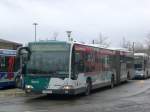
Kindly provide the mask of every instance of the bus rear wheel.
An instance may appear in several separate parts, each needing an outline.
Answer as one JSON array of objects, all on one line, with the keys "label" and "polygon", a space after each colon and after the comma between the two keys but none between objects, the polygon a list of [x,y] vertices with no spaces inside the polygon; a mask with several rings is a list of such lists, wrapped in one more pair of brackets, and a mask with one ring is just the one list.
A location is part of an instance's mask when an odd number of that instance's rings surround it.
[{"label": "bus rear wheel", "polygon": [[89,80],[87,80],[86,85],[85,96],[87,96],[91,94],[91,89],[92,85],[91,87],[91,81]]},{"label": "bus rear wheel", "polygon": [[111,88],[114,88],[114,75],[112,75],[111,80]]}]

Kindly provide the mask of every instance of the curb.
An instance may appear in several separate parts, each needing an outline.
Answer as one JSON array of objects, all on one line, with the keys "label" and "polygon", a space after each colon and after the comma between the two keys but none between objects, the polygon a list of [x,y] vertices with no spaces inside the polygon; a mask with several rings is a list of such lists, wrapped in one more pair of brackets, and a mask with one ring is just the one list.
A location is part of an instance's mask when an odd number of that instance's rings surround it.
[{"label": "curb", "polygon": [[25,96],[25,92],[23,90],[19,89],[10,89],[6,90],[0,90],[0,97],[14,96]]}]

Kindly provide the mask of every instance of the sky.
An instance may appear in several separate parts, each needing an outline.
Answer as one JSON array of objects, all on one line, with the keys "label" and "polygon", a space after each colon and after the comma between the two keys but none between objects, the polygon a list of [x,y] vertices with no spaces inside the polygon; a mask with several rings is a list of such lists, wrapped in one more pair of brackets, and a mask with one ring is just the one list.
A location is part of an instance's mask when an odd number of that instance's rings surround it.
[{"label": "sky", "polygon": [[100,32],[103,36],[108,37],[108,40],[111,44],[111,46],[119,46],[121,42],[123,37],[132,42],[145,42],[146,37],[150,31],[150,0],[0,0],[0,38],[22,43],[25,44],[31,41],[34,41],[34,28],[33,24],[34,22],[38,23],[37,28],[37,40],[43,40],[52,39],[57,32],[57,40],[67,40],[67,36],[66,31],[71,29],[72,33],[71,37],[72,36],[76,41],[80,41],[88,43],[95,39],[99,38]]}]

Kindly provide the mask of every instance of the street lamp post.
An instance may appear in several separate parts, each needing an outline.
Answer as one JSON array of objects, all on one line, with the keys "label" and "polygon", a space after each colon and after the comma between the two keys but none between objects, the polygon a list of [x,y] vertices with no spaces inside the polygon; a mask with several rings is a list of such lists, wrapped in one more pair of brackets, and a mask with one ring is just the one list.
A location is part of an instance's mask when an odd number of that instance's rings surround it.
[{"label": "street lamp post", "polygon": [[71,32],[73,31],[66,31],[68,38],[69,41],[71,41],[71,37],[70,39],[71,35]]},{"label": "street lamp post", "polygon": [[133,55],[135,52],[135,43],[134,41],[132,46],[133,50]]},{"label": "street lamp post", "polygon": [[35,27],[35,43],[36,41],[36,25],[37,27],[38,23],[33,23],[33,24]]}]

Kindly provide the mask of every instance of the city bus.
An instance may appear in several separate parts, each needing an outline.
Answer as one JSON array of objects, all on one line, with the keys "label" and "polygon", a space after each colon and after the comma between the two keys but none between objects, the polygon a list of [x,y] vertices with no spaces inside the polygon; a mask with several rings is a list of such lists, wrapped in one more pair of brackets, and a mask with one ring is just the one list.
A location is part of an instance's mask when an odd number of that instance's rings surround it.
[{"label": "city bus", "polygon": [[134,79],[145,79],[149,77],[150,77],[150,58],[148,54],[144,53],[134,53],[134,67],[135,71],[134,75]]},{"label": "city bus", "polygon": [[113,50],[104,48],[94,45],[83,44],[75,42],[55,41],[49,41],[45,42],[30,42],[27,47],[23,47],[18,50],[18,56],[25,54],[23,63],[22,70],[25,88],[24,89],[26,93],[53,94],[65,94],[74,95],[82,93],[89,95],[93,89],[100,88],[100,87],[109,86],[112,88],[117,85],[124,81],[128,81],[128,73],[126,57],[128,57],[129,53],[125,51]]},{"label": "city bus", "polygon": [[17,63],[16,54],[16,50],[0,49],[0,88],[4,88],[8,87],[15,86],[15,80],[17,73],[17,68],[18,70]]},{"label": "city bus", "polygon": [[[119,67],[114,69],[119,70],[121,70],[122,73],[117,73],[121,75],[122,74],[124,73],[122,72],[127,73],[127,78],[128,80],[133,79],[134,75],[134,53],[133,52],[128,50],[124,48],[109,48],[111,49],[115,51],[115,52],[119,52],[119,56],[118,59],[119,60],[115,62],[115,61],[112,63],[116,64],[118,62],[118,66]],[[113,55],[116,57],[117,54]],[[119,61],[120,59],[120,63],[119,65]]]}]

